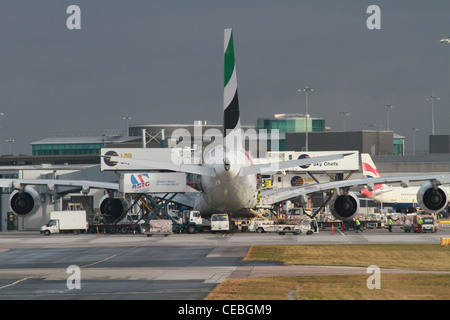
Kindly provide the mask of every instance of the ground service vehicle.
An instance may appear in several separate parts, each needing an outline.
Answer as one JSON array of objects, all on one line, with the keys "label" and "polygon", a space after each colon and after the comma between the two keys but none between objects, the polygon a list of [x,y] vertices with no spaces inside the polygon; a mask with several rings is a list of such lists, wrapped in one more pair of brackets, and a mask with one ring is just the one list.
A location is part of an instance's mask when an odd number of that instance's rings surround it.
[{"label": "ground service vehicle", "polygon": [[105,217],[104,215],[97,215],[89,221],[89,232],[92,233],[97,233],[95,232],[113,234],[120,233],[124,234],[129,233],[142,233],[144,226],[145,221],[137,216],[132,214],[128,214],[119,221],[115,221],[109,217]]},{"label": "ground service vehicle", "polygon": [[301,225],[297,222],[282,221],[256,218],[251,221],[248,230],[259,233],[268,232],[278,232],[281,236],[288,232],[296,234],[301,234]]},{"label": "ground service vehicle", "polygon": [[186,231],[189,234],[193,234],[197,232],[201,232],[210,230],[211,226],[208,220],[203,219],[199,211],[189,210],[185,210],[182,212],[173,212],[172,217],[174,222],[173,227],[173,231],[178,232]]},{"label": "ground service vehicle", "polygon": [[427,216],[422,218],[423,222],[422,227],[422,232],[429,232],[433,233],[437,232],[437,227],[435,222],[435,218],[431,216]]},{"label": "ground service vehicle", "polygon": [[74,211],[55,211],[50,213],[50,221],[45,225],[41,227],[40,232],[46,234],[44,235],[49,235],[53,233],[57,233],[72,232],[75,234],[79,234],[81,232],[85,232],[88,228],[88,224],[86,218],[86,211],[82,210],[78,210]]},{"label": "ground service vehicle", "polygon": [[157,219],[155,220],[150,220],[148,227],[145,227],[143,233],[150,237],[154,235],[160,235],[167,236],[173,233],[173,221],[168,219]]},{"label": "ground service vehicle", "polygon": [[422,219],[423,222],[422,227],[420,232],[424,233],[425,232],[429,232],[433,233],[437,232],[438,228],[438,226],[435,217],[430,215],[415,215],[411,217],[407,217],[407,219],[404,224],[403,228],[405,232],[419,232],[418,223],[419,219]]},{"label": "ground service vehicle", "polygon": [[320,232],[319,231],[319,228],[316,219],[303,219],[302,221],[301,219],[300,228],[301,232],[305,232],[308,236],[309,235]]},{"label": "ground service vehicle", "polygon": [[211,217],[211,231],[212,233],[221,232],[229,232],[234,230],[234,225],[232,221],[230,221],[228,214],[212,214]]}]

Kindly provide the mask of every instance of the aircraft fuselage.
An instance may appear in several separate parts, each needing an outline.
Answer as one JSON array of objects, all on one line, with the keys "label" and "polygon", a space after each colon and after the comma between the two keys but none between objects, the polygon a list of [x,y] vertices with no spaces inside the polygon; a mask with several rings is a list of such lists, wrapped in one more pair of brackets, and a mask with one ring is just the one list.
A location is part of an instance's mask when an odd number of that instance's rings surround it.
[{"label": "aircraft fuselage", "polygon": [[223,146],[218,146],[205,157],[204,165],[214,168],[217,176],[201,176],[202,192],[196,202],[194,209],[204,213],[213,213],[217,212],[224,213],[234,213],[251,207],[255,205],[256,199],[257,179],[255,175],[240,175],[240,171],[241,167],[251,165],[252,161],[250,157],[245,150],[235,151],[226,151],[226,158],[229,166],[228,171],[224,163],[223,150]]}]

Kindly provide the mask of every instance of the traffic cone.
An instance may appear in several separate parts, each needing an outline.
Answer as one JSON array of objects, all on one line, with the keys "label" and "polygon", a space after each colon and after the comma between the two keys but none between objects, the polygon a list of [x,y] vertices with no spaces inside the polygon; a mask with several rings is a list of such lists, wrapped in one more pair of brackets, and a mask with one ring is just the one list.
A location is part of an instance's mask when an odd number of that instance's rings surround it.
[{"label": "traffic cone", "polygon": [[334,224],[332,224],[332,234],[334,234]]}]

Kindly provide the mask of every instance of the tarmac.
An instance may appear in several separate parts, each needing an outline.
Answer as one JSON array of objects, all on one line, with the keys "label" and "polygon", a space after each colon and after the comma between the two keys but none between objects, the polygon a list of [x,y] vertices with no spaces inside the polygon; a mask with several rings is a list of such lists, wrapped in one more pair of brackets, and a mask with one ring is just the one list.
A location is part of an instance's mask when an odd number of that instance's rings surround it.
[{"label": "tarmac", "polygon": [[[34,300],[64,299],[109,300],[145,299],[150,300],[202,300],[220,283],[229,278],[308,275],[366,274],[366,268],[349,267],[299,266],[285,266],[273,261],[242,261],[251,246],[270,244],[342,244],[420,243],[439,244],[442,237],[450,237],[450,229],[443,229],[435,233],[420,234],[406,233],[397,228],[391,233],[384,229],[369,229],[360,234],[354,231],[330,230],[322,230],[317,234],[309,235],[303,234],[299,235],[287,234],[283,236],[272,233],[259,234],[253,233],[212,234],[208,233],[189,234],[174,234],[166,237],[160,236],[147,237],[139,234],[118,235],[100,234],[83,234],[79,235],[63,234],[45,236],[35,232],[0,232],[0,299],[5,300],[29,299]],[[71,273],[71,265],[79,269],[80,289],[72,289],[69,283],[77,273]],[[381,272],[428,272],[384,269]]]}]

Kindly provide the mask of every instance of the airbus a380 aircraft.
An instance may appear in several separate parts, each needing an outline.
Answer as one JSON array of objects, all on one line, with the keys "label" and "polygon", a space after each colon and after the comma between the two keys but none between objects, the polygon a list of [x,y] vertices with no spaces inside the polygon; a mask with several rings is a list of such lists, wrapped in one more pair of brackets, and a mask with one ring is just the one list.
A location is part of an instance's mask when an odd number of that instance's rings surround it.
[{"label": "airbus a380 aircraft", "polygon": [[197,210],[204,214],[217,212],[240,213],[254,207],[256,203],[257,185],[256,173],[274,173],[280,170],[308,163],[315,163],[344,157],[344,155],[337,155],[303,159],[259,165],[254,165],[251,157],[245,150],[243,146],[243,133],[241,128],[237,84],[236,68],[232,29],[226,29],[224,37],[224,66],[223,137],[222,144],[218,145],[207,153],[201,166],[186,164],[163,163],[131,158],[123,158],[111,156],[109,161],[136,166],[140,168],[156,169],[168,169],[201,175],[202,193],[172,199]]},{"label": "airbus a380 aircraft", "polygon": [[[250,156],[243,148],[237,88],[237,82],[232,29],[225,29],[224,53],[224,99],[223,144],[217,146],[208,153],[202,165],[178,164],[171,162],[160,162],[141,159],[107,156],[110,161],[127,164],[143,170],[169,170],[201,175],[202,192],[183,195],[172,200],[199,210],[203,214],[215,212],[238,213],[252,209],[256,202],[257,173],[268,174],[284,169],[343,158],[344,154],[264,164],[254,165]],[[339,181],[335,182],[295,187],[279,190],[261,191],[266,203],[273,204],[300,197],[304,202],[308,196],[318,192],[335,191],[330,203],[330,210],[337,219],[346,220],[351,219],[358,213],[359,201],[356,195],[349,191],[350,187],[369,185],[369,189],[373,189],[375,184],[388,183],[402,183],[405,187],[411,181],[428,181],[419,190],[418,196],[422,199],[424,211],[434,211],[445,206],[448,198],[446,192],[438,186],[450,182],[450,175],[424,175]],[[51,191],[57,186],[79,186],[85,193],[91,188],[99,188],[109,190],[119,190],[119,183],[107,183],[91,181],[78,181],[48,180],[0,179],[0,187],[8,187],[17,189],[10,195],[10,207],[17,215],[24,216],[35,213],[40,203],[39,194],[30,185],[46,185]],[[100,205],[102,213],[120,215],[124,210],[122,201],[105,196]]]},{"label": "airbus a380 aircraft", "polygon": [[[419,207],[419,200],[417,196],[420,186],[412,186],[404,188],[400,186],[389,186],[385,184],[379,184],[374,186],[374,190],[371,191],[366,188],[361,191],[362,195],[383,204],[383,206],[392,207],[396,208],[397,212],[405,212],[403,213],[413,212],[415,208]],[[375,165],[370,155],[362,152],[361,159],[363,174],[366,178],[375,178],[382,177]],[[448,186],[444,186],[446,192],[448,193]]]}]

